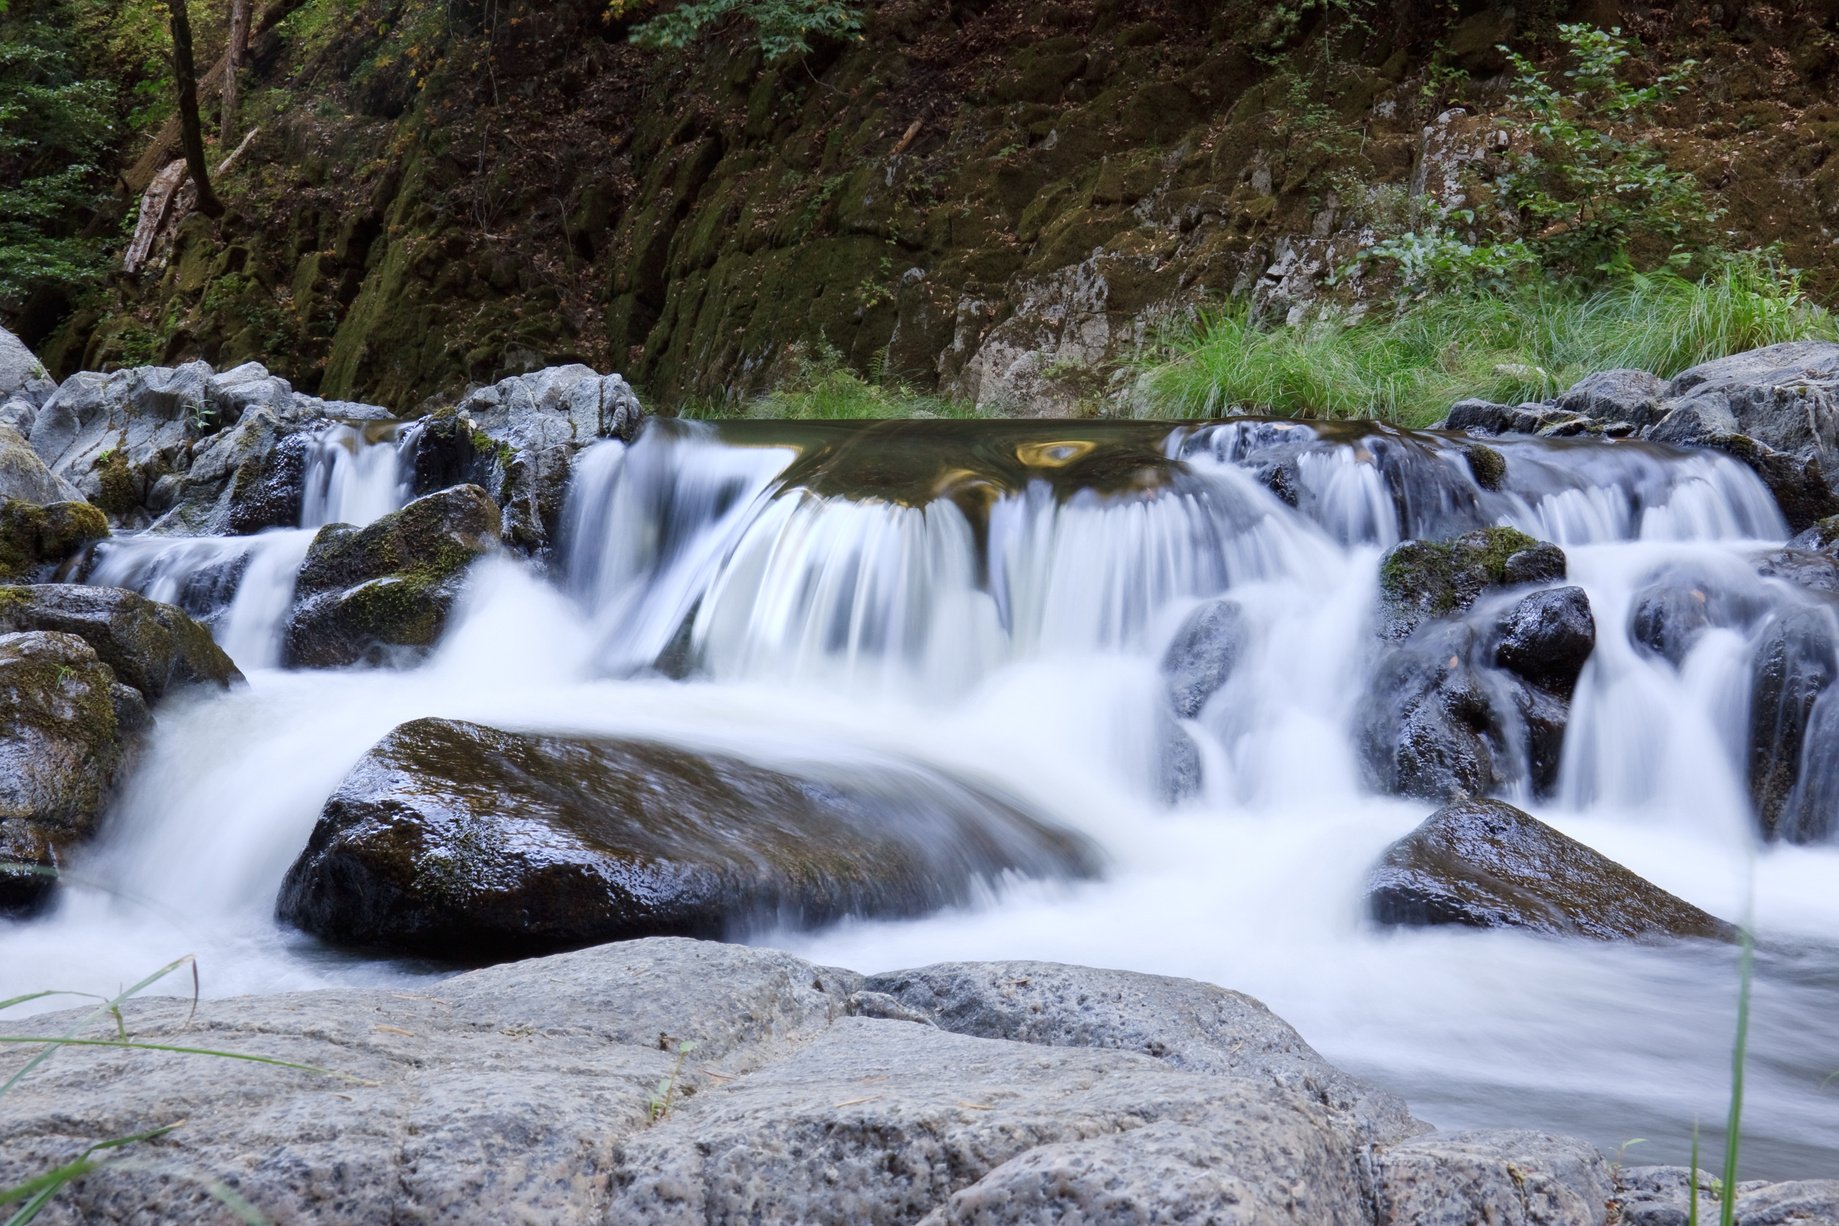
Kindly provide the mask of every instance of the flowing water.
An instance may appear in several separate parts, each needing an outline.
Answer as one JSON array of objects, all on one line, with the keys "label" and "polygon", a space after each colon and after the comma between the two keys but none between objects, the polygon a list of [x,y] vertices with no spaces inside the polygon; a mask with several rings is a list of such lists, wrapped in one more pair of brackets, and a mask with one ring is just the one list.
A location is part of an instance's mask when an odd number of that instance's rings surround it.
[{"label": "flowing water", "polygon": [[[1787,536],[1767,491],[1735,462],[1634,444],[1501,442],[1507,478],[1484,489],[1452,439],[1384,430],[1239,421],[1200,428],[1079,423],[687,424],[654,420],[635,445],[601,442],[578,457],[563,546],[548,576],[506,558],[480,563],[444,640],[424,665],[405,671],[286,672],[273,667],[293,576],[316,524],[372,520],[407,498],[402,439],[333,431],[318,441],[300,527],[237,540],[128,539],[108,546],[92,576],[215,613],[214,632],[250,675],[250,687],[169,707],[104,841],[82,862],[53,915],[0,931],[0,997],[39,986],[112,987],[192,950],[211,994],[348,982],[409,982],[436,969],[336,955],[274,923],[274,892],[332,790],[362,752],[402,720],[435,714],[524,729],[631,732],[780,763],[900,761],[964,779],[1092,838],[1108,863],[1092,882],[1008,882],[973,905],[927,918],[753,935],[817,960],[872,971],[950,958],[1043,958],[1193,976],[1258,995],[1334,1061],[1397,1090],[1435,1124],[1532,1126],[1583,1134],[1638,1161],[1684,1160],[1695,1120],[1714,1153],[1726,1101],[1738,979],[1732,948],[1620,946],[1463,930],[1376,931],[1363,919],[1362,880],[1378,854],[1433,806],[1373,796],[1363,785],[1352,729],[1378,643],[1373,630],[1379,556],[1396,541],[1502,522],[1563,545],[1597,615],[1600,641],[1575,695],[1556,794],[1538,804],[1520,779],[1505,794],[1650,879],[1725,917],[1752,915],[1761,941],[1747,1093],[1745,1175],[1839,1176],[1839,974],[1839,847],[1763,845],[1756,839],[1745,777],[1751,651],[1773,618],[1812,599],[1755,572],[1748,556]],[[1224,591],[1245,610],[1251,650],[1198,717],[1174,729],[1157,662],[1186,613]],[[1638,592],[1656,575],[1686,567],[1751,613],[1703,636],[1678,666],[1635,648],[1626,631]],[[1202,765],[1200,790],[1170,803],[1166,748],[1174,731],[1191,737]],[[1271,457],[1282,457],[1291,505],[1272,494]],[[1835,795],[1820,775],[1800,804]]]}]

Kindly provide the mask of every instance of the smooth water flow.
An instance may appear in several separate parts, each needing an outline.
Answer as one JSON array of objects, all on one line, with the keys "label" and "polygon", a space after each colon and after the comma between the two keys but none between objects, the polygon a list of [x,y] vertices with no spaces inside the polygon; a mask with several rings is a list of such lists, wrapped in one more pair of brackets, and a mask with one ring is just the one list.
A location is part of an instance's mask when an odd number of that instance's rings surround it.
[{"label": "smooth water flow", "polygon": [[[1736,462],[1635,444],[1500,442],[1506,476],[1482,481],[1457,440],[1378,429],[1243,421],[1193,428],[1061,423],[705,426],[653,421],[635,444],[601,443],[577,457],[559,573],[546,580],[509,558],[482,562],[440,647],[408,671],[280,672],[267,666],[306,535],[113,544],[94,576],[176,600],[216,567],[249,559],[215,630],[252,676],[249,688],[169,709],[105,839],[52,916],[4,932],[0,995],[43,985],[108,986],[194,949],[212,994],[364,980],[398,982],[433,971],[330,954],[272,921],[275,891],[330,793],[359,755],[402,720],[436,714],[522,729],[627,732],[779,762],[894,762],[963,779],[1093,838],[1108,860],[1100,879],[1079,883],[1016,882],[976,904],[912,922],[861,922],[762,938],[821,961],[872,971],[950,958],[1044,958],[1194,976],[1258,995],[1333,1060],[1398,1090],[1435,1124],[1539,1126],[1615,1145],[1642,1136],[1636,1161],[1684,1160],[1694,1120],[1713,1147],[1724,1109],[1737,980],[1731,948],[1618,946],[1472,931],[1378,932],[1363,918],[1362,881],[1377,855],[1434,807],[1370,793],[1352,732],[1379,641],[1373,630],[1379,556],[1396,541],[1504,523],[1564,545],[1598,619],[1598,646],[1575,695],[1556,790],[1539,815],[1668,889],[1728,918],[1753,912],[1762,940],[1746,1117],[1745,1175],[1808,1176],[1839,1166],[1839,941],[1839,847],[1760,845],[1745,779],[1754,644],[1811,596],[1756,573],[1749,556],[1787,536],[1767,491]],[[1170,716],[1157,661],[1185,615],[1204,599],[1230,592],[1246,617],[1243,662],[1193,720]],[[321,440],[301,524],[379,515],[404,499],[393,447],[342,435]],[[1700,636],[1676,664],[1637,647],[1628,631],[1643,590],[1681,566],[1745,614]],[[1187,737],[1200,768],[1197,790],[1170,787],[1170,737]],[[1805,805],[1839,787],[1817,770]]]}]

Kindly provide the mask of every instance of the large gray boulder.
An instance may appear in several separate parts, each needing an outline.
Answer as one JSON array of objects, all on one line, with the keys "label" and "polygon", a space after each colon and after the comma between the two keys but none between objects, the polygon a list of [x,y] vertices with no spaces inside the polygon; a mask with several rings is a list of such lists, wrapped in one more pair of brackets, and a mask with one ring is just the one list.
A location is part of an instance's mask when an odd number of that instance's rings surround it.
[{"label": "large gray boulder", "polygon": [[328,801],[310,840],[284,881],[277,908],[283,919],[331,941],[477,962],[647,935],[723,936],[778,924],[816,925],[854,915],[914,915],[962,901],[1009,871],[1037,877],[1081,876],[1094,866],[1087,844],[979,791],[913,767],[870,775],[800,776],[715,753],[697,753],[649,741],[514,733],[456,721],[424,718],[398,727],[361,760]]},{"label": "large gray boulder", "polygon": [[1375,1222],[1383,1226],[1471,1226],[1475,1223],[1499,1223],[1503,1226],[1569,1226],[1574,1223],[1604,1226],[1614,1186],[1610,1165],[1594,1147],[1577,1139],[1519,1130],[1478,1130],[1416,1137],[1378,1151],[1375,1166]]},{"label": "large gray boulder", "polygon": [[370,419],[388,415],[375,407],[328,402],[295,393],[289,383],[252,362],[218,374],[202,361],[175,367],[138,367],[107,373],[82,372],[67,379],[32,418],[30,444],[51,471],[121,523],[164,531],[204,534],[271,526],[271,519],[251,524],[239,504],[258,495],[270,470],[270,458],[289,436],[332,419]]},{"label": "large gray boulder", "polygon": [[529,554],[546,552],[557,536],[575,452],[602,439],[633,440],[644,413],[630,386],[617,374],[602,375],[578,363],[515,376],[469,393],[453,408],[419,422],[410,448],[417,494],[465,480],[482,485],[503,508],[502,536],[508,545]]},{"label": "large gray boulder", "polygon": [[1176,1068],[1259,1081],[1350,1115],[1359,1131],[1384,1142],[1425,1130],[1397,1097],[1347,1075],[1321,1058],[1292,1027],[1250,996],[1199,981],[1041,962],[946,963],[866,977],[862,992],[851,999],[852,1010],[874,1016],[906,1017],[958,1034],[1048,1046],[1116,1050],[1152,1056]]},{"label": "large gray boulder", "polygon": [[316,535],[295,581],[295,603],[285,626],[284,659],[292,667],[338,667],[360,662],[389,663],[420,657],[438,641],[472,563],[498,546],[500,511],[483,489],[465,484],[427,495],[361,529],[345,524],[328,525]]},{"label": "large gray boulder", "polygon": [[0,326],[0,405],[17,399],[35,407],[48,398],[56,386],[45,368],[19,338]]},{"label": "large gray boulder", "polygon": [[1495,800],[1468,800],[1446,806],[1386,850],[1368,881],[1368,907],[1375,921],[1390,925],[1456,925],[1485,928],[1513,928],[1554,935],[1603,939],[1657,940],[1678,938],[1733,939],[1731,926],[1639,877],[1630,870],[1504,802]]},{"label": "large gray boulder", "polygon": [[1588,375],[1558,397],[1556,403],[1560,409],[1585,416],[1602,423],[1625,423],[1638,429],[1653,424],[1663,412],[1661,403],[1666,391],[1666,384],[1650,372],[1632,369],[1613,369]]},{"label": "large gray boulder", "polygon": [[74,500],[81,497],[72,485],[54,475],[18,431],[8,425],[0,424],[0,500],[14,499],[33,504],[45,504]]},{"label": "large gray boulder", "polygon": [[58,632],[0,633],[0,916],[34,911],[50,897],[57,870],[70,850],[94,834],[110,799],[132,759],[137,739],[149,724],[146,705],[138,692],[118,682],[113,671],[82,638]]}]

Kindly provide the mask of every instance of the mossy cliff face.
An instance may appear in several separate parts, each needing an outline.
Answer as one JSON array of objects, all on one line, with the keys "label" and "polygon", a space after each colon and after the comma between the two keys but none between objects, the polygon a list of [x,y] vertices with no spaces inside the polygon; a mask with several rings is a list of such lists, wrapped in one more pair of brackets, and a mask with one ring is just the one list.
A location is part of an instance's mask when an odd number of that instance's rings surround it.
[{"label": "mossy cliff face", "polygon": [[[202,356],[220,367],[258,356],[307,391],[377,400],[399,410],[517,371],[575,360],[624,372],[654,401],[745,392],[773,381],[794,344],[831,346],[852,364],[999,407],[1069,412],[1104,390],[1104,367],[1168,313],[1228,292],[1250,292],[1278,309],[1313,292],[1323,274],[1420,190],[1461,171],[1461,150],[1485,138],[1503,39],[1547,55],[1557,19],[1618,25],[1643,39],[1657,65],[1697,56],[1703,84],[1667,110],[1655,139],[1672,164],[1699,171],[1744,241],[1782,241],[1819,290],[1839,287],[1839,257],[1821,235],[1839,221],[1839,101],[1830,82],[1839,15],[1830,5],[1537,6],[1538,14],[1399,3],[1362,6],[1369,29],[1355,32],[1331,7],[1132,0],[953,3],[894,0],[871,6],[860,42],[820,45],[804,60],[764,64],[746,26],[723,29],[685,53],[641,52],[597,2],[469,4],[376,0],[309,0],[257,42],[245,111],[260,132],[221,186],[232,213],[217,225],[193,217],[138,282],[87,303],[43,348],[54,369]],[[1455,99],[1483,114],[1449,114]]]}]

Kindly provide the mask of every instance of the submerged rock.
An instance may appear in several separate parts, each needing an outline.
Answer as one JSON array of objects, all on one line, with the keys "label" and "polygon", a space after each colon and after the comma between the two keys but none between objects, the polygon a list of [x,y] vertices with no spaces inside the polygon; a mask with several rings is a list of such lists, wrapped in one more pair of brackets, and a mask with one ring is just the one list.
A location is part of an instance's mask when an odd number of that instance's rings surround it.
[{"label": "submerged rock", "polygon": [[1782,816],[1797,788],[1815,706],[1839,674],[1839,620],[1831,608],[1801,607],[1787,610],[1765,627],[1752,655],[1749,742],[1749,782],[1758,822],[1765,840],[1806,835],[1807,822],[1799,817],[1783,826]]},{"label": "submerged rock", "polygon": [[459,485],[421,498],[361,529],[342,524],[328,525],[316,535],[296,580],[295,601],[285,628],[284,659],[293,667],[337,667],[365,661],[380,662],[430,649],[440,637],[469,565],[498,545],[499,510],[482,488]]},{"label": "submerged rock", "polygon": [[81,501],[54,502],[44,506],[17,500],[0,501],[0,582],[13,582],[44,577],[93,543],[110,535],[107,519],[98,508]]},{"label": "submerged rock", "polygon": [[55,885],[55,873],[68,850],[93,835],[150,719],[142,695],[117,680],[113,671],[83,639],[63,632],[0,633],[0,915],[30,913],[48,900]]},{"label": "submerged rock", "polygon": [[1371,916],[1382,925],[1454,925],[1484,928],[1515,928],[1554,935],[1602,939],[1733,938],[1731,926],[1641,878],[1628,869],[1510,805],[1496,800],[1468,800],[1446,806],[1387,849],[1368,881],[1368,905]]},{"label": "submerged rock", "polygon": [[1079,837],[1046,826],[1000,800],[910,767],[825,780],[641,740],[522,734],[429,718],[400,726],[368,753],[330,798],[308,845],[287,875],[277,906],[281,918],[336,943],[409,951],[471,962],[648,935],[727,935],[774,923],[813,926],[852,915],[915,915],[966,899],[977,885],[1008,871],[1043,877],[1084,876],[1095,867],[1092,852]]},{"label": "submerged rock", "polygon": [[1485,590],[1527,583],[1550,583],[1564,579],[1568,567],[1563,552],[1555,545],[1540,542],[1512,528],[1496,527],[1470,532],[1449,541],[1409,540],[1391,549],[1380,562],[1381,632],[1391,639],[1404,639],[1426,621],[1467,611]]},{"label": "submerged rock", "polygon": [[1161,672],[1167,683],[1170,704],[1178,719],[1194,719],[1227,680],[1244,651],[1247,626],[1243,611],[1235,600],[1213,600],[1202,605],[1187,617],[1162,657]]},{"label": "submerged rock", "polygon": [[242,674],[204,628],[176,607],[153,601],[126,589],[62,584],[0,587],[0,632],[45,631],[73,635],[83,640],[121,681],[139,691],[149,705],[160,702],[172,689],[192,685],[226,687],[243,681]]}]

